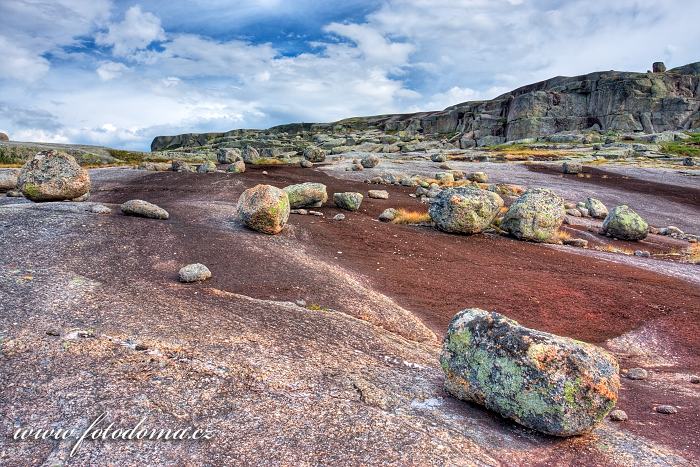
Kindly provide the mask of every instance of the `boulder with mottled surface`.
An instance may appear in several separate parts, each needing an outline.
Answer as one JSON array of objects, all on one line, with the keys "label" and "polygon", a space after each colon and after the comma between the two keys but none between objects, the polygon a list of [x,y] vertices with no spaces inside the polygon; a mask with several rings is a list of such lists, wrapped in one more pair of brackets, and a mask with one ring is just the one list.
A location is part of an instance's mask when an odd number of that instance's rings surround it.
[{"label": "boulder with mottled surface", "polygon": [[535,188],[527,191],[512,204],[506,213],[500,227],[518,239],[537,242],[551,242],[555,240],[557,232],[565,217],[564,201],[552,190],[540,188]]},{"label": "boulder with mottled surface", "polygon": [[646,221],[638,214],[626,205],[622,205],[614,208],[606,217],[603,222],[602,229],[602,233],[621,240],[635,241],[642,240],[648,235],[649,227]]},{"label": "boulder with mottled surface", "polygon": [[82,196],[90,191],[90,178],[87,170],[81,167],[73,157],[67,154],[53,151],[46,151],[39,153],[22,167],[18,179],[18,187],[27,198],[35,202],[71,200]]},{"label": "boulder with mottled surface", "polygon": [[305,182],[305,183],[290,185],[283,189],[287,194],[289,198],[290,208],[295,209],[307,207],[321,207],[328,199],[326,185],[321,183]]},{"label": "boulder with mottled surface", "polygon": [[287,193],[283,190],[270,185],[259,184],[244,191],[239,198],[237,205],[237,212],[238,218],[243,224],[252,229],[267,234],[276,234],[282,231],[290,215],[290,205]]},{"label": "boulder with mottled surface", "polygon": [[503,201],[499,195],[493,192],[484,190],[474,187],[462,187],[443,190],[435,197],[429,208],[429,214],[437,229],[450,233],[469,234],[479,233],[489,226],[494,219],[503,205]]}]

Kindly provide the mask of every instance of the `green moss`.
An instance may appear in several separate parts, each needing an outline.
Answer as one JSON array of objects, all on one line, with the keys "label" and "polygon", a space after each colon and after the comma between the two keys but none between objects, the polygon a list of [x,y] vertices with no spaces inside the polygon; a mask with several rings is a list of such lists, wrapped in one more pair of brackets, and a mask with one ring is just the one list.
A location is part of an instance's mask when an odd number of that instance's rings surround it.
[{"label": "green moss", "polygon": [[29,198],[31,199],[40,197],[41,193],[41,192],[38,186],[34,184],[30,183],[25,183],[22,187],[21,189],[24,194]]},{"label": "green moss", "polygon": [[460,331],[452,333],[449,338],[448,345],[448,349],[453,353],[459,355],[465,353],[469,350],[470,343],[472,338],[471,333],[468,329],[465,329]]},{"label": "green moss", "polygon": [[572,406],[577,404],[576,397],[580,389],[581,383],[581,379],[577,377],[575,381],[567,380],[564,385],[564,398],[568,406]]}]

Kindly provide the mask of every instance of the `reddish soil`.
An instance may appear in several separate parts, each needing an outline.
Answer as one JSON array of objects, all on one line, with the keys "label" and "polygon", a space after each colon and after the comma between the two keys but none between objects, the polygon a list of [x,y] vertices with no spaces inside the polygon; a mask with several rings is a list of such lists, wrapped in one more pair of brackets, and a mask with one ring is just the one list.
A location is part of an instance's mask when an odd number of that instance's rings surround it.
[{"label": "reddish soil", "polygon": [[[168,208],[183,237],[176,258],[201,262],[216,270],[231,270],[231,274],[213,276],[210,286],[265,299],[304,300],[333,308],[333,296],[326,290],[315,290],[312,284],[300,284],[299,272],[276,269],[273,264],[253,268],[261,259],[228,243],[225,232],[214,238],[187,222],[198,214],[185,204],[189,200],[235,202],[243,189],[261,182],[279,186],[313,180],[328,185],[331,201],[321,210],[326,217],[291,215],[289,223],[295,226],[295,236],[316,250],[319,256],[366,277],[375,288],[421,318],[437,335],[442,335],[453,315],[466,306],[498,311],[528,326],[596,344],[652,323],[672,340],[677,368],[657,371],[700,373],[700,358],[696,350],[700,341],[700,289],[686,282],[632,267],[547,247],[491,235],[461,236],[448,235],[426,227],[385,224],[376,221],[379,212],[391,206],[425,211],[427,207],[408,197],[409,187],[376,186],[332,178],[320,171],[287,167],[266,167],[247,170],[244,175],[155,173],[133,182],[126,181],[114,186],[98,186],[90,201],[118,203],[138,197]],[[643,383],[624,381],[620,405],[636,420],[628,425],[628,430],[648,437],[650,426],[658,431],[652,438],[686,452],[700,453],[692,428],[697,425],[700,405],[685,398],[674,400],[674,395]],[[359,212],[347,213],[344,221],[331,220],[340,211],[332,204],[332,192],[365,191],[371,188],[385,189],[391,194],[388,200],[365,199]],[[682,414],[665,416],[653,413],[653,404],[683,403]],[[594,177],[595,183],[614,183],[635,190],[641,181],[623,181]],[[684,198],[688,203],[696,194],[684,188]],[[678,196],[668,190],[659,196]],[[635,363],[622,361],[623,369]]]}]

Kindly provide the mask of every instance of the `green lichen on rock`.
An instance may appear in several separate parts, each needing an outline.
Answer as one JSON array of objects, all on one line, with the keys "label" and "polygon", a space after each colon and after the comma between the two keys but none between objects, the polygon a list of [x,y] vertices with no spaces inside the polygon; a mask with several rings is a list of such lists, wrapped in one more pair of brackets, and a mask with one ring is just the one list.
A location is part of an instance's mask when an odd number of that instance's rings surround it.
[{"label": "green lichen on rock", "polygon": [[480,189],[475,187],[444,189],[439,195],[435,197],[429,208],[429,213],[436,227],[440,230],[451,233],[470,234],[479,233],[489,226],[494,219],[503,205],[503,201],[497,193]]},{"label": "green lichen on rock", "polygon": [[261,184],[244,191],[239,199],[237,206],[238,219],[249,228],[268,234],[276,234],[282,231],[289,217],[290,211],[289,199],[286,193],[281,189],[268,185]]},{"label": "green lichen on rock", "polygon": [[308,207],[321,207],[328,199],[326,188],[326,185],[319,183],[307,182],[305,183],[290,185],[283,189],[287,194],[289,198],[290,206],[293,209]]},{"label": "green lichen on rock", "polygon": [[594,346],[551,334],[526,328],[499,314],[477,309],[467,309],[457,314],[449,325],[439,360],[446,376],[445,389],[456,397],[481,404],[528,427],[556,436],[570,436],[588,431],[614,407],[619,387],[618,363],[608,352]]},{"label": "green lichen on rock", "polygon": [[500,227],[519,239],[542,243],[555,241],[558,230],[564,219],[565,215],[564,202],[556,193],[549,189],[535,188],[527,191],[512,204],[506,213],[501,223]]},{"label": "green lichen on rock", "polygon": [[622,205],[616,207],[608,214],[603,222],[602,229],[603,233],[618,239],[623,240],[635,241],[645,239],[649,230],[647,222],[633,210],[626,205]]}]

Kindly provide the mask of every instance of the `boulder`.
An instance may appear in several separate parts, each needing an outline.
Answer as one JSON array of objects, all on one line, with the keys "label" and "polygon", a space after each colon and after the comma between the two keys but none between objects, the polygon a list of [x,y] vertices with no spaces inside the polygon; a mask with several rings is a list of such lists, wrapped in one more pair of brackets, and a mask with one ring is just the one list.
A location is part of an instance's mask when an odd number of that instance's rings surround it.
[{"label": "boulder", "polygon": [[500,314],[473,308],[458,312],[449,325],[440,358],[442,368],[446,376],[445,389],[455,397],[482,405],[529,428],[554,436],[569,436],[588,432],[615,407],[620,384],[618,363],[612,355],[597,346],[525,327]]},{"label": "boulder", "polygon": [[665,62],[654,62],[652,66],[652,69],[653,73],[662,73],[666,72],[666,67],[664,63]]},{"label": "boulder", "polygon": [[181,160],[173,160],[172,163],[172,170],[176,172],[194,172],[194,170],[190,165],[190,164],[185,161]]},{"label": "boulder", "polygon": [[125,215],[143,217],[147,218],[167,220],[169,217],[169,213],[164,209],[154,204],[141,200],[131,200],[121,204],[121,210]]},{"label": "boulder", "polygon": [[449,172],[439,172],[435,174],[435,179],[443,183],[451,183],[455,181],[453,173]]},{"label": "boulder", "polygon": [[244,191],[239,198],[237,206],[237,212],[238,218],[243,224],[252,229],[267,234],[276,234],[282,231],[290,215],[290,205],[288,196],[286,192],[278,188],[268,185],[260,184]]},{"label": "boulder", "polygon": [[369,190],[368,192],[368,196],[369,198],[378,199],[388,199],[389,197],[389,193],[385,190]]},{"label": "boulder", "polygon": [[363,168],[373,168],[377,166],[379,164],[380,160],[378,156],[374,155],[368,155],[364,157],[363,157],[360,162]]},{"label": "boulder", "polygon": [[300,167],[305,168],[311,168],[315,165],[313,163],[306,159],[302,159],[299,164],[300,164]]},{"label": "boulder", "polygon": [[212,275],[209,269],[205,265],[198,263],[186,265],[179,270],[179,278],[180,282],[189,283],[203,281],[211,277]]},{"label": "boulder", "polygon": [[487,183],[488,181],[488,176],[486,173],[482,172],[474,172],[472,173],[471,173],[466,176],[467,180],[468,180],[479,183]]},{"label": "boulder", "polygon": [[243,160],[242,154],[240,149],[236,148],[219,148],[217,152],[217,161],[221,164],[230,164],[234,163],[239,160]]},{"label": "boulder", "polygon": [[27,198],[35,202],[71,200],[82,196],[90,191],[90,178],[88,172],[78,164],[74,158],[68,154],[52,151],[46,151],[39,153],[22,167],[18,179],[18,187]]},{"label": "boulder", "polygon": [[326,151],[320,148],[314,147],[309,147],[304,150],[303,155],[304,159],[311,162],[316,163],[320,163],[325,161],[327,155]]},{"label": "boulder", "polygon": [[359,210],[361,204],[363,199],[363,195],[359,193],[355,192],[347,192],[343,193],[334,193],[334,203],[338,208],[350,211],[355,211]]},{"label": "boulder", "polygon": [[256,148],[250,146],[246,146],[242,151],[242,155],[244,163],[255,163],[259,158],[260,160],[260,155]]},{"label": "boulder", "polygon": [[7,134],[0,132],[0,141],[7,142],[9,141],[9,136]]},{"label": "boulder", "polygon": [[606,206],[599,200],[594,198],[588,197],[585,203],[585,207],[588,211],[589,215],[594,218],[600,219],[604,219],[608,214],[608,210]]},{"label": "boulder", "polygon": [[512,204],[506,213],[500,225],[502,229],[519,239],[537,242],[551,242],[555,240],[557,232],[565,217],[564,200],[551,190],[540,188],[535,188],[527,191]]},{"label": "boulder", "polygon": [[216,164],[212,161],[206,161],[204,162],[198,166],[197,171],[199,173],[212,173],[216,172],[217,168]]},{"label": "boulder", "polygon": [[289,199],[290,209],[296,209],[306,207],[321,207],[328,199],[326,188],[326,185],[319,183],[307,182],[305,183],[290,185],[283,189],[287,194]]},{"label": "boulder", "polygon": [[138,166],[139,170],[154,171],[170,171],[172,168],[172,164],[165,162],[143,162]]},{"label": "boulder", "polygon": [[20,169],[0,169],[0,192],[4,192],[13,190],[17,188],[18,180]]},{"label": "boulder", "polygon": [[562,172],[565,174],[577,174],[582,172],[582,164],[578,162],[574,162],[569,161],[562,163]]},{"label": "boulder", "polygon": [[398,211],[394,208],[387,208],[379,215],[378,219],[383,222],[389,222],[393,221],[396,217],[398,213]]},{"label": "boulder", "polygon": [[646,221],[633,210],[626,205],[616,206],[605,218],[602,227],[602,233],[621,240],[637,241],[646,238],[649,231],[649,227]]},{"label": "boulder", "polygon": [[493,192],[484,190],[474,187],[462,187],[443,190],[435,197],[429,208],[429,214],[437,229],[450,233],[469,234],[479,233],[489,226],[494,219],[503,205],[503,201],[499,195]]},{"label": "boulder", "polygon": [[442,163],[447,161],[448,160],[447,155],[446,155],[442,153],[436,153],[431,156],[431,160],[434,162],[437,162]]},{"label": "boulder", "polygon": [[238,160],[231,164],[227,167],[227,172],[232,173],[244,173],[246,169],[245,162],[242,160]]}]

